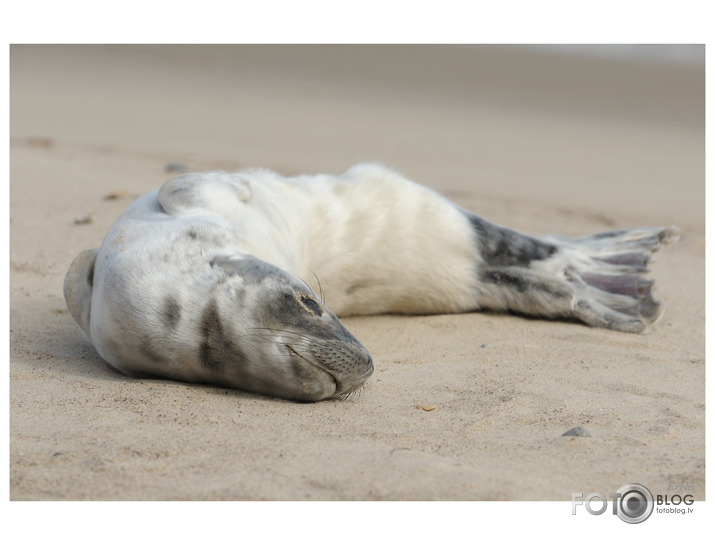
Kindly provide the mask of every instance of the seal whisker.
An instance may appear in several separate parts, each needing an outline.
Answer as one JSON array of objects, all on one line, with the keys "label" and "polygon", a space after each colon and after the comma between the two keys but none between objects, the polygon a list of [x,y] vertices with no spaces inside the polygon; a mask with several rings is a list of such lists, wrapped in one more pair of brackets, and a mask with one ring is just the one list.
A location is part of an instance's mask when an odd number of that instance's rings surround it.
[{"label": "seal whisker", "polygon": [[264,328],[253,328],[256,330],[263,330],[268,331],[272,333],[280,333],[291,337],[295,339],[304,339],[311,342],[315,342],[316,338],[309,335],[285,329],[269,328],[262,327]]},{"label": "seal whisker", "polygon": [[268,328],[265,327],[261,328],[253,328],[256,329],[269,331],[273,333],[280,333],[290,337],[297,342],[303,341],[312,345],[322,341],[340,340],[345,343],[356,349],[358,349],[361,345],[351,340],[342,340],[337,335],[333,337],[318,338],[309,334],[301,333],[300,332],[283,329]]},{"label": "seal whisker", "polygon": [[325,306],[329,306],[327,304],[327,300],[324,293],[320,279],[313,269],[306,265],[306,266],[311,272],[317,281],[320,295],[319,296],[321,300],[321,301]]},{"label": "seal whisker", "polygon": [[358,401],[365,387],[362,385],[358,387],[338,395],[334,398],[341,401]]}]

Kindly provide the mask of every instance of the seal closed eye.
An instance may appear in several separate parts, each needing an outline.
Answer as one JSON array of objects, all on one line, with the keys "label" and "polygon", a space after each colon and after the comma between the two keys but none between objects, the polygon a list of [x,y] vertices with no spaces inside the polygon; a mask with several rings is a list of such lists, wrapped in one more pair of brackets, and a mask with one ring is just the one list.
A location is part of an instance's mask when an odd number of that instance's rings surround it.
[{"label": "seal closed eye", "polygon": [[317,316],[321,316],[323,312],[322,309],[315,299],[307,295],[302,295],[298,298],[301,303],[308,311]]},{"label": "seal closed eye", "polygon": [[[378,165],[358,165],[340,176],[321,175],[286,178],[265,170],[189,174],[167,181],[158,189],[138,199],[121,214],[98,249],[83,251],[72,263],[65,278],[65,299],[72,315],[104,359],[124,373],[135,376],[160,376],[191,382],[206,382],[301,401],[343,398],[360,389],[373,371],[373,362],[367,350],[340,322],[337,316],[389,313],[456,313],[486,309],[579,321],[588,325],[635,333],[649,329],[663,314],[662,304],[652,297],[653,282],[645,276],[652,253],[679,236],[678,228],[649,227],[614,231],[576,238],[553,236],[536,238],[496,225],[454,205],[436,193]],[[330,310],[316,293],[327,296]]]}]

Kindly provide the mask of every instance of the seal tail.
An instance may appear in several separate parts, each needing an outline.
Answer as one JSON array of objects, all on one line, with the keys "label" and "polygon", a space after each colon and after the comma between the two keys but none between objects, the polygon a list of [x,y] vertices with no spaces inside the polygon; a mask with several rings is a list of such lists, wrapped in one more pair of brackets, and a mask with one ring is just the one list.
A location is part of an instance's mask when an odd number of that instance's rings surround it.
[{"label": "seal tail", "polygon": [[83,251],[74,258],[64,279],[64,297],[69,310],[72,317],[90,338],[90,314],[95,262],[99,249],[89,249]]},{"label": "seal tail", "polygon": [[[523,250],[519,256],[510,256],[508,262],[484,262],[480,277],[485,283],[483,308],[503,309],[530,315],[575,319],[593,326],[628,332],[644,332],[663,315],[663,304],[652,297],[653,281],[645,277],[654,253],[663,245],[678,239],[681,231],[675,227],[647,227],[613,231],[577,238],[551,236],[535,239],[518,235],[531,244],[509,245]],[[510,232],[509,236],[514,237],[516,233]]]}]

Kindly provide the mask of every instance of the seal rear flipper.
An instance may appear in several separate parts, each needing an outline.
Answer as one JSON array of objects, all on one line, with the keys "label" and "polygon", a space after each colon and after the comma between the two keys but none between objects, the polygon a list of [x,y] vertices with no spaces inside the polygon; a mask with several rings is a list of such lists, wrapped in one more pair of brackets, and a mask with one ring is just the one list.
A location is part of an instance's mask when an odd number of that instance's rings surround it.
[{"label": "seal rear flipper", "polygon": [[585,322],[602,327],[639,332],[646,330],[660,319],[664,311],[664,305],[652,297],[653,281],[646,278],[645,274],[654,254],[662,245],[677,240],[681,233],[680,229],[672,227],[649,227],[605,232],[580,238],[546,237],[550,241],[583,257],[565,271],[567,278],[578,287],[579,300],[575,310],[575,316]]},{"label": "seal rear flipper", "polygon": [[663,228],[643,228],[610,232],[579,238],[550,236],[539,239],[556,247],[556,251],[542,259],[534,259],[524,267],[515,262],[507,266],[485,265],[479,275],[484,284],[482,308],[509,310],[529,315],[559,318],[572,318],[593,326],[628,332],[644,332],[661,317],[663,312],[662,303],[652,298],[652,281],[644,277],[652,255],[663,244],[677,239],[680,233],[676,227]]},{"label": "seal rear flipper", "polygon": [[99,248],[83,250],[72,262],[64,278],[64,297],[71,315],[77,323],[90,338],[90,316],[94,269]]}]

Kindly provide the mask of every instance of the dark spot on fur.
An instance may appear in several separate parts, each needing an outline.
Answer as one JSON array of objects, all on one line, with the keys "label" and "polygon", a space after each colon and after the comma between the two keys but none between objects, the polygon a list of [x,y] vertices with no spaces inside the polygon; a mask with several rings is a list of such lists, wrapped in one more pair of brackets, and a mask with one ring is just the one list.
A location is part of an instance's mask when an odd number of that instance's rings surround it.
[{"label": "dark spot on fur", "polygon": [[202,338],[199,348],[199,361],[206,367],[219,370],[229,365],[233,374],[240,372],[240,367],[247,358],[245,353],[238,344],[231,339],[223,325],[219,313],[216,301],[212,299],[205,309],[201,319],[200,330]]},{"label": "dark spot on fur", "polygon": [[495,225],[471,213],[466,213],[469,220],[478,238],[479,252],[486,265],[490,267],[502,267],[517,266],[528,267],[531,262],[545,259],[556,253],[556,246],[522,234],[512,230]]},{"label": "dark spot on fur", "polygon": [[211,301],[204,311],[202,316],[200,328],[201,328],[202,342],[200,346],[200,361],[204,366],[212,368],[218,368],[222,367],[224,360],[224,336],[223,329],[215,301]]},{"label": "dark spot on fur", "polygon": [[483,270],[480,276],[482,281],[511,288],[521,293],[531,294],[546,293],[555,300],[571,297],[571,292],[556,282],[547,283],[543,281],[536,275],[527,269],[521,270],[514,268],[510,269],[506,268],[498,268],[496,269],[487,269]]},{"label": "dark spot on fur", "polygon": [[503,270],[487,269],[482,274],[482,279],[487,282],[500,285],[507,285],[522,293],[530,289],[532,285],[526,278],[517,273]]},{"label": "dark spot on fur", "polygon": [[168,328],[173,329],[178,325],[181,317],[181,307],[175,298],[171,296],[166,298],[164,305],[163,318],[164,323]]},{"label": "dark spot on fur", "polygon": [[193,229],[192,229],[187,232],[188,237],[192,240],[196,240],[198,236],[198,233]]}]

